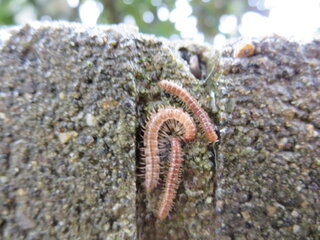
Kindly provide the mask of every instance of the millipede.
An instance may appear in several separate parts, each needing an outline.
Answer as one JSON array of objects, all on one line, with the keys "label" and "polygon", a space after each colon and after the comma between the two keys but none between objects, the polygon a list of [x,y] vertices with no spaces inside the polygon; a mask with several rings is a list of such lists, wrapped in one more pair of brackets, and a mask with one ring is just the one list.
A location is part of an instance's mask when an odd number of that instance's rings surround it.
[{"label": "millipede", "polygon": [[173,82],[166,80],[161,80],[158,84],[161,88],[170,93],[177,96],[182,101],[184,102],[186,106],[190,109],[199,121],[208,141],[212,143],[216,142],[218,138],[215,131],[210,119],[208,115],[200,105],[198,102],[187,90]]},{"label": "millipede", "polygon": [[[165,177],[165,185],[157,216],[161,220],[165,219],[168,215],[172,207],[179,183],[181,165],[183,161],[181,143],[191,141],[195,138],[197,131],[195,123],[192,117],[182,109],[171,106],[158,108],[158,112],[153,113],[146,125],[143,138],[144,148],[145,174],[145,188],[148,193],[152,191],[158,184],[160,176],[160,158],[162,151],[167,149],[165,144],[160,147],[162,142],[158,142],[159,134],[169,140],[171,148],[169,156],[169,164],[167,173]],[[209,143],[215,143],[218,139],[212,123],[208,115],[193,96],[184,88],[172,82],[165,80],[163,80],[158,83],[161,89],[177,96],[192,112],[198,120]],[[172,132],[176,131],[178,136],[171,136]]]},{"label": "millipede", "polygon": [[168,172],[166,176],[166,181],[164,191],[162,198],[160,202],[160,206],[158,212],[158,218],[161,220],[165,219],[168,215],[172,207],[173,203],[175,197],[179,182],[181,165],[183,161],[182,155],[181,144],[179,138],[175,137],[171,137],[170,140],[171,145],[171,149],[169,161],[169,167]]},{"label": "millipede", "polygon": [[179,108],[169,106],[164,108],[160,108],[157,112],[151,115],[151,117],[146,126],[143,139],[144,139],[145,177],[145,187],[147,192],[150,192],[157,186],[159,178],[160,170],[160,158],[159,153],[158,140],[159,132],[161,127],[166,121],[170,120],[174,120],[182,124],[184,132],[181,138],[184,141],[190,141],[194,139],[197,131],[196,126],[193,120],[190,115]]}]

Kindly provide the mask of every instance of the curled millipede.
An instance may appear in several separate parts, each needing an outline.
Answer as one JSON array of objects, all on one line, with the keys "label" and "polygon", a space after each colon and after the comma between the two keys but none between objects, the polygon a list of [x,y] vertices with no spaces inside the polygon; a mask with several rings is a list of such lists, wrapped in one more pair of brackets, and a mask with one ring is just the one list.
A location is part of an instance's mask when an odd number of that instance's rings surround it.
[{"label": "curled millipede", "polygon": [[181,145],[178,137],[172,137],[170,138],[171,146],[171,150],[169,164],[169,169],[166,177],[166,181],[163,195],[161,200],[160,205],[158,212],[158,218],[161,220],[165,219],[169,213],[172,207],[174,198],[175,198],[179,182],[180,172],[181,165],[183,160],[182,156]]},{"label": "curled millipede", "polygon": [[185,104],[193,113],[199,121],[202,128],[209,142],[216,142],[218,138],[212,124],[210,119],[207,113],[202,109],[200,105],[197,101],[187,90],[176,84],[172,82],[165,80],[161,80],[158,84],[162,89],[179,97]]},{"label": "curled millipede", "polygon": [[147,192],[150,192],[157,186],[159,178],[160,170],[160,160],[158,142],[158,138],[160,129],[163,124],[164,123],[169,120],[174,120],[182,124],[184,131],[184,135],[180,138],[184,141],[190,141],[194,139],[196,135],[196,128],[195,124],[193,120],[189,114],[184,112],[182,109],[169,106],[165,108],[160,108],[157,113],[152,114],[150,119],[146,126],[144,134],[144,143],[145,165],[145,187]]}]

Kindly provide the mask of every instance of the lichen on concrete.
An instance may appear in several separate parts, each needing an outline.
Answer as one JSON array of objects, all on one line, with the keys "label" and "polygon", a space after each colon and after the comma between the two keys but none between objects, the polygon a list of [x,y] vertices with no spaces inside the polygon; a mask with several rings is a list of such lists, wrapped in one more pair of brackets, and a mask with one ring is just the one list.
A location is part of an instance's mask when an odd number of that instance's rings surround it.
[{"label": "lichen on concrete", "polygon": [[[214,206],[214,146],[207,143],[202,131],[198,128],[199,132],[196,140],[190,144],[186,144],[183,148],[184,160],[180,185],[173,209],[168,218],[163,221],[159,221],[156,217],[163,186],[161,186],[152,193],[146,196],[143,186],[142,181],[138,181],[139,185],[137,199],[138,210],[137,213],[139,231],[138,234],[139,239],[210,239],[213,228],[212,221],[214,212],[212,210]],[[208,45],[185,41],[171,42],[165,39],[157,39],[152,38],[138,43],[138,49],[142,49],[141,54],[144,56],[140,64],[143,74],[136,76],[138,92],[137,107],[139,125],[144,126],[147,118],[152,112],[157,110],[161,106],[173,105],[185,108],[179,100],[160,90],[156,83],[164,79],[173,81],[181,85],[199,100],[201,105],[208,111],[211,117],[213,116],[210,104],[210,96],[207,88],[208,82],[205,81],[207,69],[207,63],[209,58],[214,59],[214,53]],[[190,56],[197,56],[200,73],[200,79],[193,75],[190,64]],[[142,134],[142,129],[138,128],[138,136]],[[141,147],[142,139],[138,142],[138,146]],[[161,51],[158,50],[161,45]],[[138,159],[142,158],[138,155]]]}]

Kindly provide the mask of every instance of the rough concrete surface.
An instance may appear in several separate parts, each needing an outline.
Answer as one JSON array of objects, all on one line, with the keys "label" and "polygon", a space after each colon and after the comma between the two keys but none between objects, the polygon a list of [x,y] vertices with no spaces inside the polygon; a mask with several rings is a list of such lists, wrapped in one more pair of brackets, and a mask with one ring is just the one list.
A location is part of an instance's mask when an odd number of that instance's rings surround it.
[{"label": "rough concrete surface", "polygon": [[[3,239],[134,239],[138,238],[173,239],[202,236],[208,236],[212,232],[213,198],[214,189],[212,152],[202,143],[203,139],[200,133],[199,140],[185,147],[187,172],[182,177],[185,182],[181,185],[175,210],[167,221],[160,222],[153,216],[158,206],[160,190],[148,196],[145,195],[141,179],[136,177],[136,162],[141,163],[140,149],[142,126],[150,113],[160,105],[171,103],[179,105],[178,101],[160,93],[156,83],[163,78],[184,82],[198,97],[206,91],[198,80],[191,74],[187,61],[191,56],[199,54],[203,60],[193,68],[200,77],[206,73],[202,62],[208,61],[210,52],[203,46],[170,42],[141,34],[127,26],[101,26],[89,28],[79,24],[61,23],[33,23],[23,26],[1,30],[0,69],[1,154],[0,187],[0,234]],[[201,206],[194,211],[188,210],[196,205]],[[203,234],[202,228],[211,229]]]},{"label": "rough concrete surface", "polygon": [[[0,30],[0,196],[0,239],[317,239],[319,235],[319,160],[320,90],[319,41],[301,45],[276,37],[254,40],[255,51],[252,56],[241,58],[232,57],[235,48],[232,44],[225,48],[220,59],[210,45],[182,41],[174,42],[139,33],[136,29],[124,25],[87,27],[81,24],[63,23],[35,23]],[[161,194],[161,186],[150,194],[145,194],[142,178],[137,177],[141,172],[141,154],[143,126],[148,116],[161,105],[183,106],[180,101],[159,90],[157,82],[164,79],[171,80],[181,84],[196,97],[218,127],[220,141],[218,145],[208,145],[201,131],[193,143],[183,145],[184,165],[174,209],[166,220],[160,221],[155,217]],[[211,68],[214,73],[206,80]]]},{"label": "rough concrete surface", "polygon": [[232,57],[237,48],[235,43],[224,49],[219,63],[223,74],[217,81],[217,103],[219,110],[220,134],[221,138],[216,176],[216,203],[215,232],[218,239],[320,239],[320,233],[320,99],[320,41],[316,40],[308,44],[303,45],[275,36],[262,39],[250,40],[255,49],[253,56],[245,58],[236,58]]},{"label": "rough concrete surface", "polygon": [[0,203],[1,215],[1,239],[132,239],[136,232],[135,213],[135,146],[136,112],[134,77],[128,74],[123,78],[123,72],[132,67],[129,61],[132,41],[124,30],[120,36],[121,27],[117,30],[98,28],[86,28],[76,24],[33,24],[14,29],[11,37],[0,49],[1,106],[1,188]]}]

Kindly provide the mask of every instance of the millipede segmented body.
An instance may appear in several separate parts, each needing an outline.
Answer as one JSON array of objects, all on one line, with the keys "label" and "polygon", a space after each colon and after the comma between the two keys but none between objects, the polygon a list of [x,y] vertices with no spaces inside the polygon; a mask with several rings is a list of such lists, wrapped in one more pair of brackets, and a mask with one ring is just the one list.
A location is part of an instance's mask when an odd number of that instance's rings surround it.
[{"label": "millipede segmented body", "polygon": [[179,138],[175,137],[171,137],[170,139],[171,145],[171,149],[169,163],[169,168],[167,173],[165,186],[163,195],[161,200],[160,205],[158,212],[158,218],[161,220],[165,219],[169,213],[172,207],[173,203],[179,183],[181,165],[183,160],[182,155],[181,144]]},{"label": "millipede segmented body", "polygon": [[[165,183],[164,192],[161,199],[157,216],[161,220],[165,219],[168,215],[172,207],[179,183],[181,165],[183,160],[182,155],[181,142],[184,141],[186,142],[194,139],[196,135],[196,127],[194,122],[190,115],[179,108],[170,106],[161,108],[157,112],[152,114],[150,119],[145,126],[144,138],[145,182],[145,187],[147,192],[151,192],[158,184],[160,172],[160,154],[162,158],[167,157],[168,139],[170,142],[171,148],[167,173],[164,179]],[[208,115],[201,107],[197,101],[187,90],[170,81],[163,80],[159,82],[159,86],[166,91],[175,95],[182,100],[185,104],[193,113],[197,119],[198,119],[208,141],[214,143],[218,138]]]},{"label": "millipede segmented body", "polygon": [[212,124],[210,119],[207,113],[202,109],[200,105],[197,101],[187,90],[176,84],[172,82],[165,80],[163,80],[159,82],[159,86],[166,91],[179,97],[185,104],[193,113],[199,121],[202,128],[209,142],[216,142],[218,138]]},{"label": "millipede segmented body", "polygon": [[182,109],[169,106],[165,108],[160,108],[157,112],[152,115],[149,121],[146,126],[144,134],[144,143],[145,165],[145,187],[147,192],[150,192],[157,186],[159,178],[160,170],[160,158],[159,153],[158,140],[159,132],[161,127],[166,121],[170,120],[174,120],[182,124],[184,131],[183,136],[180,138],[185,141],[190,141],[194,139],[196,135],[196,128],[195,124],[193,120],[189,114],[184,112]]}]

